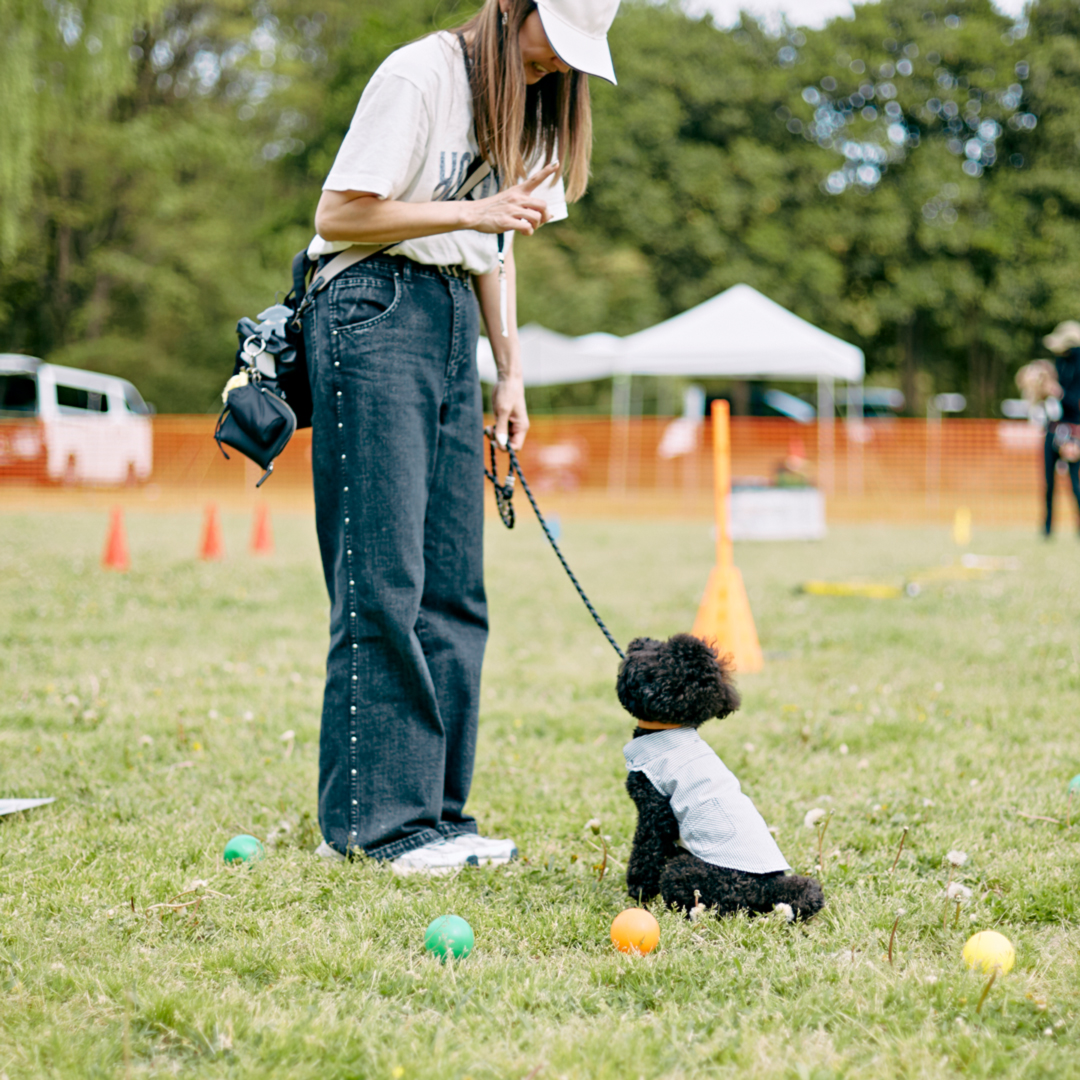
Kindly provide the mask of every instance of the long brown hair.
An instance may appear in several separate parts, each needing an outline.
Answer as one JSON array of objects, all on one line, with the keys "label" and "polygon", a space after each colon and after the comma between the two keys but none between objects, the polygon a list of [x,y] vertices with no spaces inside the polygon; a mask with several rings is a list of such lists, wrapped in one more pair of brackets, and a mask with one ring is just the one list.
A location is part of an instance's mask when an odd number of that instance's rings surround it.
[{"label": "long brown hair", "polygon": [[482,9],[456,31],[468,38],[471,57],[471,83],[476,134],[480,153],[495,167],[505,186],[522,181],[535,161],[552,162],[557,151],[568,200],[575,201],[583,195],[587,186],[592,146],[592,130],[588,75],[572,69],[566,73],[551,73],[532,85],[526,85],[519,43],[519,28],[537,6],[532,0],[510,0],[505,26],[499,0],[487,0]]}]

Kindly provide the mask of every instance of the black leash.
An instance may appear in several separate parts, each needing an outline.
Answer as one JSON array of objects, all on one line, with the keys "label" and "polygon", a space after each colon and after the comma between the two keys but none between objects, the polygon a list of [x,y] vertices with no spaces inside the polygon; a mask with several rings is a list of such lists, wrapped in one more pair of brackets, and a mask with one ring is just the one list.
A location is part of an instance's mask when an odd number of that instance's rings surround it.
[{"label": "black leash", "polygon": [[485,474],[493,485],[498,511],[505,526],[511,530],[514,526],[516,518],[512,502],[516,474],[534,511],[542,529],[556,555],[587,609],[603,634],[621,659],[625,659],[625,654],[590,601],[567,562],[550,530],[525,478],[514,450],[508,444],[506,448],[511,462],[505,483],[498,482],[496,461],[496,444],[494,434],[489,428],[484,430],[491,443],[491,470],[484,469]]}]

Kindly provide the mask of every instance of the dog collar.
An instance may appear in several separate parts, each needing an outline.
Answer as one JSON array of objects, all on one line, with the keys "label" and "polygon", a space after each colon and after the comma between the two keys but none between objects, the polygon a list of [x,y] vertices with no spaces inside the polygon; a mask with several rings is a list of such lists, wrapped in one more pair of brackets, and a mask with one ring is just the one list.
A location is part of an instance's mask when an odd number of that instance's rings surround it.
[{"label": "dog collar", "polygon": [[679,724],[640,720],[637,720],[637,727],[648,730],[661,730],[678,729],[685,725]]}]

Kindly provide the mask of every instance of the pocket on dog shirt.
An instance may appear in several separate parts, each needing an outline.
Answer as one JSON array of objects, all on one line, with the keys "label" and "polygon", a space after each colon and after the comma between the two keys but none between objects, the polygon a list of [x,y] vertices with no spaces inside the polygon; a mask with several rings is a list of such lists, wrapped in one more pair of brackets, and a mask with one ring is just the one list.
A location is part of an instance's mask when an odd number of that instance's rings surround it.
[{"label": "pocket on dog shirt", "polygon": [[687,848],[695,853],[700,849],[705,850],[728,843],[736,834],[736,825],[730,814],[718,800],[711,798],[702,801],[689,808],[680,822],[680,839]]}]

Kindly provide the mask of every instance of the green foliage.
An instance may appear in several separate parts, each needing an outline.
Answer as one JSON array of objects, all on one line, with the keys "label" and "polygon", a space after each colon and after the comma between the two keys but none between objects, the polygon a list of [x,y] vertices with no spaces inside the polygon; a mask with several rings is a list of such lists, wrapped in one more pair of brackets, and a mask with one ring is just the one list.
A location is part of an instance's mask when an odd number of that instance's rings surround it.
[{"label": "green foliage", "polygon": [[[984,0],[880,0],[818,30],[767,35],[752,19],[726,32],[669,4],[629,0],[611,31],[620,86],[592,81],[596,137],[592,188],[568,219],[518,243],[521,317],[567,333],[633,333],[744,280],[808,319],[864,347],[872,377],[901,384],[916,413],[931,391],[963,390],[974,414],[990,414],[1053,323],[1072,316],[1080,284],[1080,146],[1075,135],[1080,99],[1080,16],[1071,0],[1038,0],[1018,28]],[[116,0],[112,4],[6,1],[0,12],[0,89],[7,104],[0,126],[0,346],[132,376],[146,395],[166,410],[212,408],[231,354],[235,319],[256,312],[288,284],[288,258],[308,240],[316,197],[367,79],[388,52],[421,34],[463,22],[479,0],[205,0]]]},{"label": "green foliage", "polygon": [[[768,918],[690,921],[660,910],[661,947],[643,961],[613,951],[609,923],[627,903],[621,880],[635,822],[620,749],[631,725],[612,692],[617,663],[531,520],[509,532],[493,521],[486,538],[492,623],[471,807],[484,830],[519,842],[521,862],[444,879],[399,878],[370,864],[326,864],[312,856],[327,608],[311,515],[276,515],[277,555],[256,562],[243,556],[251,519],[225,514],[226,561],[197,563],[198,514],[128,513],[133,570],[120,576],[96,568],[106,514],[3,515],[0,532],[0,797],[57,795],[54,805],[0,821],[0,1063],[9,1080],[182,1076],[495,1080],[524,1076],[742,1078],[1078,1077],[1078,801],[1068,830],[1065,784],[1080,768],[1072,715],[1080,682],[1074,627],[1080,569],[1067,537],[1050,546],[1026,531],[979,533],[979,551],[1019,557],[1022,568],[975,581],[936,581],[913,601],[798,596],[804,578],[889,577],[958,558],[944,530],[835,529],[821,544],[739,544],[737,554],[767,658],[762,674],[741,677],[742,709],[701,729],[778,832],[780,848],[799,872],[811,871],[818,845],[803,816],[814,806],[833,811],[825,843],[827,908],[803,928]],[[564,519],[563,549],[620,641],[641,633],[665,635],[689,626],[715,553],[706,522],[594,522]],[[1018,962],[975,1012],[985,980],[965,970],[959,951],[973,930],[994,928],[1011,938]],[[466,919],[476,934],[470,957],[447,965],[424,953],[424,927],[448,912]],[[222,849],[237,832],[259,836],[268,856],[247,866],[225,867]],[[954,880],[972,891],[958,913],[945,899],[948,850],[968,853]],[[594,818],[609,838],[609,872],[597,883]],[[889,934],[901,909],[891,963]]]}]

